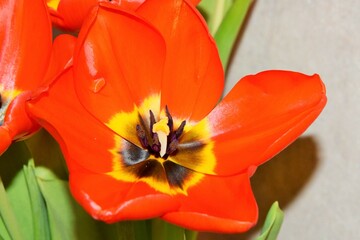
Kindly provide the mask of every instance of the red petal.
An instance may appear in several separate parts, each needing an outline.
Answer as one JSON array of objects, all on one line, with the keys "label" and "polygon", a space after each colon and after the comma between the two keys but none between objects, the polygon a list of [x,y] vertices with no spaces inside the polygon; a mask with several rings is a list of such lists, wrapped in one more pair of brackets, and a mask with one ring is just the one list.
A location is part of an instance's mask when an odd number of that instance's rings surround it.
[{"label": "red petal", "polygon": [[[70,174],[70,186],[73,194],[80,204],[96,218],[104,221],[111,222],[127,219],[142,219],[160,216],[166,212],[175,210],[178,206],[177,202],[171,201],[171,196],[163,194],[157,192],[146,184],[141,182],[135,183],[131,182],[129,183],[117,180],[107,175],[113,171],[113,157],[109,150],[114,148],[114,134],[106,127],[86,111],[79,102],[73,87],[72,71],[69,69],[55,81],[48,92],[29,102],[28,109],[55,138],[59,142],[67,162]],[[66,95],[62,94],[66,91]]]},{"label": "red petal", "polygon": [[97,5],[98,0],[59,0],[55,1],[51,0],[47,0],[47,2],[51,16],[51,21],[57,26],[69,30],[79,30],[87,14],[93,6]]},{"label": "red petal", "polygon": [[248,174],[241,174],[228,177],[222,177],[206,175],[198,185],[189,189],[188,196],[178,196],[177,199],[181,203],[181,207],[176,211],[165,214],[162,218],[170,222],[192,230],[200,231],[223,232],[231,233],[238,232],[244,232],[256,224],[258,214],[257,205],[252,192]]},{"label": "red petal", "polygon": [[74,36],[66,34],[62,34],[58,36],[54,39],[51,56],[49,66],[46,75],[44,79],[44,83],[42,83],[43,86],[47,86],[53,81],[56,76],[60,74],[63,70],[72,65],[72,61],[75,45],[76,39]]},{"label": "red petal", "polygon": [[9,129],[5,126],[0,126],[0,155],[2,155],[8,148],[11,145],[12,141],[12,137],[10,136]]},{"label": "red petal", "polygon": [[178,118],[183,119],[200,120],[210,112],[216,104],[222,94],[224,78],[224,74],[215,43],[208,31],[207,26],[202,17],[192,4],[182,0],[148,0],[136,11],[144,17],[156,27],[161,32],[165,39],[167,51],[164,78],[162,85],[162,106],[167,105],[171,113]]},{"label": "red petal", "polygon": [[173,200],[171,196],[157,192],[146,184],[141,182],[133,183],[134,182],[129,183],[117,180],[104,174],[94,174],[87,172],[82,172],[79,171],[70,173],[70,185],[72,193],[79,202],[95,219],[99,219],[110,223],[122,220],[135,220],[152,218],[160,216],[167,212],[176,210],[179,206],[177,202]]},{"label": "red petal", "polygon": [[279,152],[296,139],[300,134],[304,132],[320,113],[324,107],[326,102],[325,89],[318,75],[308,76],[299,73],[283,71],[267,71],[254,75],[248,76],[239,81],[237,84],[218,106],[207,116],[211,126],[212,138],[215,143],[214,150],[216,157],[218,160],[215,170],[216,174],[223,174],[228,175],[237,173],[253,165],[257,166],[269,159]]},{"label": "red petal", "polygon": [[0,72],[0,95],[3,104],[2,111],[5,115],[4,119],[0,120],[2,122],[1,131],[1,144],[0,155],[11,144],[12,140],[18,140],[37,130],[39,126],[29,118],[25,110],[25,102],[29,99],[31,94],[29,90],[33,90],[38,87],[44,76],[47,68],[50,55],[52,37],[50,20],[46,8],[45,3],[41,0],[30,1],[22,0],[17,1],[1,1],[0,6]]},{"label": "red petal", "polygon": [[70,171],[78,165],[91,171],[99,173],[107,172],[112,170],[112,155],[108,150],[114,147],[114,134],[101,123],[87,112],[79,102],[75,93],[73,83],[73,71],[69,69],[54,82],[49,91],[30,101],[28,107],[29,112],[39,121],[42,126],[52,134],[59,143],[65,156]]},{"label": "red petal", "polygon": [[[92,7],[96,6],[100,2],[111,2],[107,0],[47,0],[47,2],[51,16],[52,22],[58,27],[68,30],[79,30]],[[111,4],[127,9],[134,10],[138,8],[145,0],[112,0]]]},{"label": "red petal", "polygon": [[0,84],[5,86],[3,88],[8,90],[17,88],[19,90],[30,90],[37,86],[41,80],[46,70],[50,54],[52,37],[50,21],[44,1],[40,0],[28,1],[30,0],[21,0],[17,1],[1,1],[0,6],[1,13],[0,18],[1,25],[0,26]]},{"label": "red petal", "polygon": [[39,129],[39,127],[28,115],[25,108],[26,101],[30,99],[32,93],[29,91],[22,93],[15,98],[10,104],[7,109],[6,114],[4,120],[4,126],[7,126],[11,135],[14,140],[18,140],[27,135]]},{"label": "red petal", "polygon": [[[39,129],[39,125],[32,119],[28,115],[25,109],[26,102],[34,96],[35,92],[41,92],[45,90],[40,88],[35,91],[29,91],[22,93],[15,98],[10,104],[7,108],[3,126],[1,126],[1,141],[0,154],[6,150],[13,140],[20,140],[26,137]],[[67,35],[68,36],[63,35],[58,37],[54,42],[51,60],[52,63],[49,66],[47,76],[45,79],[50,80],[63,69],[66,64],[72,56],[75,38],[71,36]]]},{"label": "red petal", "polygon": [[156,30],[142,20],[135,16],[116,8],[110,4],[102,4],[97,12],[93,12],[93,16],[83,27],[79,37],[79,44],[76,51],[74,68],[75,70],[76,90],[81,102],[91,113],[103,122],[108,122],[110,117],[121,111],[132,111],[134,108],[134,104],[140,104],[147,96],[160,92],[160,88],[163,70],[163,64],[165,56],[165,48],[163,40]]},{"label": "red petal", "polygon": [[147,0],[118,0],[114,2],[119,6],[120,6],[125,9],[136,10],[140,5],[146,1]]}]

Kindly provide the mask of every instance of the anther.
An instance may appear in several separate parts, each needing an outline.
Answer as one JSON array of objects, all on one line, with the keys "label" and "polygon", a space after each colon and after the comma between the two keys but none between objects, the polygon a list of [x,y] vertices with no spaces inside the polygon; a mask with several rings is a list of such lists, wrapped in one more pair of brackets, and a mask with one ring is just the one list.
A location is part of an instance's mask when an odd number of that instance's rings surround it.
[{"label": "anther", "polygon": [[173,153],[177,150],[177,147],[179,143],[177,139],[176,138],[172,140],[168,146],[167,152],[166,153],[167,155],[171,155]]},{"label": "anther", "polygon": [[158,135],[157,133],[153,133],[152,139],[153,137],[153,143],[151,147],[152,150],[157,153],[159,152],[161,147],[160,144],[159,140]]},{"label": "anther", "polygon": [[186,124],[186,120],[184,120],[176,131],[176,138],[178,139],[181,135],[183,132],[184,128]]},{"label": "anther", "polygon": [[153,113],[150,109],[149,111],[150,117],[150,132],[153,132],[153,126],[155,123],[155,118]]},{"label": "anther", "polygon": [[146,148],[148,147],[148,143],[145,131],[141,125],[137,124],[136,127],[136,129],[137,135],[143,147]]},{"label": "anther", "polygon": [[166,115],[168,119],[168,125],[171,133],[173,130],[173,120],[171,115],[168,109],[167,105],[166,104],[165,109]]}]

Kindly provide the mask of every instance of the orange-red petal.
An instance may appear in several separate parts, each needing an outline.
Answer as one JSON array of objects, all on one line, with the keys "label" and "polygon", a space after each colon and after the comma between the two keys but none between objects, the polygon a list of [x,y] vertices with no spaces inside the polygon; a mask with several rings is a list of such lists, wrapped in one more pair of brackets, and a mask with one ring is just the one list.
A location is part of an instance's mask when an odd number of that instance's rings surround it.
[{"label": "orange-red petal", "polygon": [[125,182],[117,180],[104,174],[95,174],[88,172],[77,171],[70,173],[70,185],[71,191],[74,196],[79,202],[94,218],[110,223],[122,220],[137,220],[158,217],[170,211],[174,211],[179,207],[179,203],[173,200],[171,196],[166,194],[160,193],[149,187],[146,183],[140,182]]},{"label": "orange-red petal", "polygon": [[85,110],[78,100],[74,88],[73,83],[72,68],[65,71],[52,85],[47,93],[44,93],[31,101],[28,105],[28,109],[38,120],[56,139],[59,142],[63,152],[70,172],[70,187],[74,196],[79,202],[94,218],[109,222],[113,222],[128,219],[142,219],[156,217],[161,215],[169,211],[173,211],[178,207],[178,203],[171,200],[171,196],[158,192],[143,182],[126,182],[114,179],[110,174],[113,170],[113,156],[110,150],[115,146],[114,133]]},{"label": "orange-red petal", "polygon": [[40,128],[36,122],[29,117],[25,109],[26,101],[31,98],[32,92],[28,91],[22,93],[15,98],[10,104],[7,109],[6,114],[4,119],[4,123],[1,127],[8,129],[10,135],[13,140],[19,140],[24,137],[34,132]]},{"label": "orange-red petal", "polygon": [[41,85],[47,87],[54,79],[58,75],[65,69],[71,66],[72,64],[74,51],[76,40],[74,36],[66,34],[61,34],[54,39],[51,55],[48,68],[42,83]]},{"label": "orange-red petal", "polygon": [[166,62],[161,90],[162,90],[161,100],[163,108],[166,104],[171,113],[179,119],[190,119],[196,121],[202,119],[211,111],[218,101],[222,93],[224,80],[224,75],[221,63],[218,54],[216,45],[209,33],[205,22],[200,14],[191,3],[181,0],[148,0],[138,8],[137,13],[144,17],[156,27],[162,34],[165,39],[167,52],[166,58]]},{"label": "orange-red petal", "polygon": [[299,73],[284,71],[266,71],[258,74],[244,77],[209,115],[207,118],[210,123],[211,133],[214,143],[214,151],[217,161],[215,172],[220,175],[230,175],[238,173],[252,166],[258,166],[275,155],[296,139],[300,134],[304,132],[320,113],[326,104],[326,98],[324,85],[318,75],[309,76]]},{"label": "orange-red petal", "polygon": [[162,218],[170,222],[184,227],[190,229],[200,231],[225,232],[229,233],[242,232],[246,231],[256,224],[258,215],[257,205],[252,192],[248,173],[241,174],[227,177],[222,177],[206,175],[199,184],[189,189],[187,196],[178,195],[180,196],[173,197],[182,204],[177,211],[166,213]]},{"label": "orange-red petal", "polygon": [[1,125],[0,154],[4,152],[13,140],[18,140],[36,131],[39,127],[35,122],[30,119],[25,110],[25,102],[31,97],[31,91],[38,87],[44,76],[47,68],[51,49],[51,26],[45,3],[41,0],[29,1],[21,0],[19,1],[1,1],[0,6],[0,73],[0,82],[1,112],[0,121]]},{"label": "orange-red petal", "polygon": [[[110,174],[113,169],[109,148],[114,144],[113,133],[87,112],[77,100],[72,81],[71,69],[69,69],[53,83],[48,93],[40,96],[29,103],[29,110],[42,124],[48,130],[53,134],[60,143],[69,167],[70,175],[70,187],[73,194],[79,202],[94,218],[109,222],[134,219],[143,219],[161,216],[166,220],[182,226],[197,230],[227,232],[239,232],[244,231],[253,226],[257,218],[257,208],[251,190],[247,173],[228,177],[221,177],[206,175],[197,184],[190,187],[186,195],[178,194],[174,196],[158,192],[142,181],[134,182],[125,182],[114,178]],[[66,89],[67,95],[63,94]]]},{"label": "orange-red petal", "polygon": [[17,1],[1,1],[0,6],[1,13],[0,18],[1,25],[0,26],[0,83],[6,91],[14,89],[23,90],[30,90],[37,87],[45,73],[50,55],[52,37],[50,20],[48,15],[46,6],[43,0],[35,0],[33,1],[23,0]]},{"label": "orange-red petal", "polygon": [[110,4],[102,3],[99,8],[92,12],[92,17],[85,23],[79,36],[79,43],[75,55],[74,69],[75,75],[75,88],[81,102],[89,112],[99,119],[104,122],[108,122],[112,116],[121,111],[129,112],[134,109],[135,104],[140,104],[144,99],[152,94],[156,94],[160,92],[165,54],[165,45],[162,37],[157,31],[143,20],[134,15],[117,8]]},{"label": "orange-red petal", "polygon": [[[111,2],[107,0],[46,0],[48,6],[52,21],[54,25],[63,29],[75,31],[80,29],[82,25],[84,20],[92,7],[96,6],[100,2]],[[112,0],[111,4],[122,7],[122,8],[132,10],[136,10],[140,5],[147,0]],[[201,1],[199,0],[191,0],[192,3],[196,5]]]},{"label": "orange-red petal", "polygon": [[[43,87],[42,87],[32,91],[26,91],[17,96],[14,100],[13,99],[7,108],[2,128],[7,130],[10,138],[14,140],[20,140],[38,130],[40,127],[28,114],[26,110],[26,102],[32,98],[36,95],[44,91],[47,86],[45,81]],[[54,77],[63,69],[65,68],[67,63],[72,57],[75,42],[75,38],[69,35],[64,35],[58,37],[54,42],[52,50],[52,54],[47,74],[46,75],[43,80],[47,80],[48,83]]]},{"label": "orange-red petal", "polygon": [[49,9],[51,20],[55,26],[61,27],[61,28],[69,30],[79,30],[87,14],[93,6],[97,4],[98,0],[46,0]]},{"label": "orange-red petal", "polygon": [[110,1],[106,0],[47,0],[47,4],[51,15],[51,19],[55,26],[68,30],[76,31],[80,29],[87,15],[91,10],[91,8],[95,6],[100,2],[111,2],[113,5],[121,7],[125,9],[134,10],[138,8],[145,0],[114,0]]},{"label": "orange-red petal", "polygon": [[9,133],[9,130],[4,126],[0,126],[0,140],[1,138],[0,145],[0,155],[6,151],[11,144],[12,142],[12,138]]},{"label": "orange-red petal", "polygon": [[48,92],[43,93],[28,103],[28,111],[38,120],[41,125],[53,135],[60,145],[66,160],[68,167],[70,171],[79,167],[83,168],[96,173],[104,173],[112,170],[112,154],[108,151],[113,145],[113,133],[107,129],[104,125],[87,112],[82,106],[78,100],[73,85],[73,76],[72,67],[60,75],[51,86]]}]

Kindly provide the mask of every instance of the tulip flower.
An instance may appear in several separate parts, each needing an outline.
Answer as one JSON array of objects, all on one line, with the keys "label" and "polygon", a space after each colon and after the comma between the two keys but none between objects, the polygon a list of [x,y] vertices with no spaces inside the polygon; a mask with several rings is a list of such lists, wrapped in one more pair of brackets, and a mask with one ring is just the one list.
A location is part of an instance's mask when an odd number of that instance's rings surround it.
[{"label": "tulip flower", "polygon": [[108,3],[101,3],[85,21],[76,44],[73,66],[63,71],[50,87],[49,91],[28,102],[28,111],[59,141],[69,169],[69,181],[71,192],[78,202],[95,218],[109,223],[124,220],[145,219],[159,217],[167,221],[194,230],[232,233],[246,231],[257,222],[258,211],[249,180],[257,166],[268,160],[296,139],[317,117],[326,103],[325,89],[318,75],[308,76],[300,73],[285,71],[267,71],[242,78],[225,98],[219,103],[224,83],[224,74],[215,44],[201,16],[191,3],[185,0],[148,0],[135,11],[129,12]]},{"label": "tulip flower", "polygon": [[27,0],[6,0],[1,2],[0,9],[0,77],[0,155],[4,152],[13,140],[19,140],[38,129],[39,125],[29,118],[25,110],[25,101],[31,96],[30,91],[39,86],[43,79],[46,72],[51,53],[52,36],[51,29],[51,25],[46,6],[42,0],[27,1]]},{"label": "tulip flower", "polygon": [[[52,22],[57,26],[63,29],[74,31],[79,30],[84,20],[91,8],[98,4],[100,2],[109,2],[125,9],[136,10],[145,0],[46,0],[51,16]],[[190,0],[196,5],[201,1],[199,0]]]}]

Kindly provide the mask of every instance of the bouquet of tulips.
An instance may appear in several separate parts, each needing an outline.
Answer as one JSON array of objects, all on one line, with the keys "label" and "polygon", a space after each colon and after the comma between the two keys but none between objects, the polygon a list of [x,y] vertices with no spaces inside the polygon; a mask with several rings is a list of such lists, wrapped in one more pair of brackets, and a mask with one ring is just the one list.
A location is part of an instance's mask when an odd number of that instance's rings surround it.
[{"label": "bouquet of tulips", "polygon": [[[241,26],[251,4],[250,0],[68,0],[0,0],[0,155],[0,239],[66,239],[195,240],[198,232],[236,233],[246,232],[257,223],[258,213],[257,204],[251,189],[250,179],[258,166],[271,158],[296,139],[318,116],[326,104],[325,88],[319,76],[281,70],[269,70],[242,78],[226,96],[222,97],[226,69]],[[271,209],[258,239],[275,239],[282,221],[282,213],[276,202]]]}]

